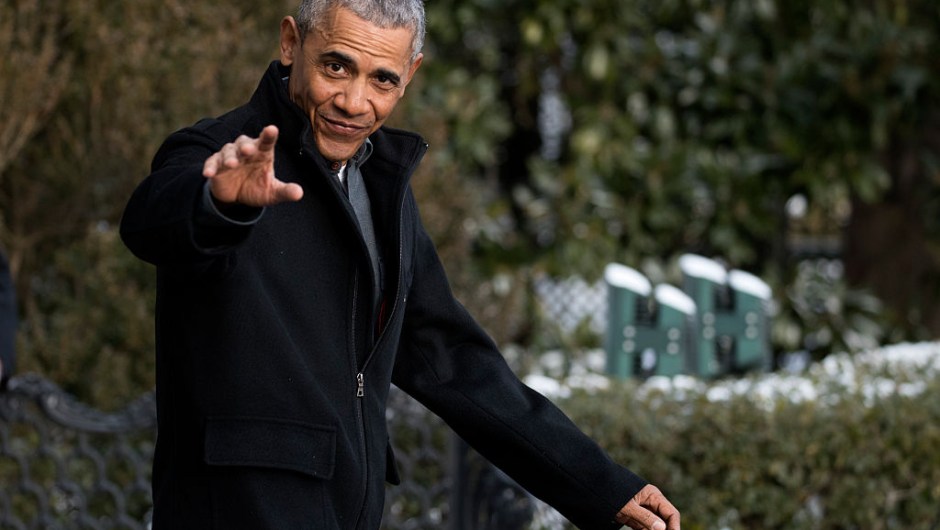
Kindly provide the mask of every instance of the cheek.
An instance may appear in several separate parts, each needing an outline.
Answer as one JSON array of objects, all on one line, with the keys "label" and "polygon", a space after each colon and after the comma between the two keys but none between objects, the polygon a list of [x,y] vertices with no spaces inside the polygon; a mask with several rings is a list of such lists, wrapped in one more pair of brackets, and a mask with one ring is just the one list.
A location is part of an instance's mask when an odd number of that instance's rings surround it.
[{"label": "cheek", "polygon": [[397,105],[400,100],[401,96],[398,94],[391,95],[385,94],[380,97],[375,98],[373,101],[373,107],[377,120],[383,120],[389,116]]},{"label": "cheek", "polygon": [[313,82],[306,85],[305,90],[305,96],[309,107],[316,108],[331,104],[333,99],[339,91],[338,88],[320,79],[318,82]]},{"label": "cheek", "polygon": [[289,85],[289,90],[292,101],[300,107],[306,110],[311,106],[311,96],[309,84],[301,79],[291,78]]},{"label": "cheek", "polygon": [[307,95],[309,99],[319,105],[329,100],[331,92],[327,83],[319,82],[308,83],[307,88]]}]

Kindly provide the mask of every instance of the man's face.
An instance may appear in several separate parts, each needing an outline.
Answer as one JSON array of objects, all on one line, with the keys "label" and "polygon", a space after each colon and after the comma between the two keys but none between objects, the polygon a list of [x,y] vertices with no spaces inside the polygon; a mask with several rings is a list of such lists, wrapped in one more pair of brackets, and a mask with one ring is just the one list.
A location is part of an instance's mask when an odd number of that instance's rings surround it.
[{"label": "man's face", "polygon": [[404,94],[405,89],[423,59],[420,55],[412,62],[412,32],[405,28],[384,29],[367,22],[345,8],[337,8],[301,41],[296,23],[292,17],[286,17],[281,24],[281,62],[292,67],[288,88],[292,100],[306,112],[311,121],[317,146],[322,155],[330,161],[344,162],[354,155],[367,138],[383,124]]}]

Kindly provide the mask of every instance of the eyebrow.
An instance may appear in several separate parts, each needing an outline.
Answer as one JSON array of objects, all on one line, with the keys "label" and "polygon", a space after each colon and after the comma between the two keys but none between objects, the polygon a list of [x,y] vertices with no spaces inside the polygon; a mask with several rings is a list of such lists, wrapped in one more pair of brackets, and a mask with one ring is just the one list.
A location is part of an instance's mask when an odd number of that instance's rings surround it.
[{"label": "eyebrow", "polygon": [[[323,52],[319,57],[322,64],[331,60],[339,62],[349,66],[355,67],[356,63],[352,57],[344,53],[335,50]],[[377,76],[381,76],[387,78],[396,85],[400,84],[401,76],[397,73],[391,70],[384,68],[378,68],[373,74]]]}]

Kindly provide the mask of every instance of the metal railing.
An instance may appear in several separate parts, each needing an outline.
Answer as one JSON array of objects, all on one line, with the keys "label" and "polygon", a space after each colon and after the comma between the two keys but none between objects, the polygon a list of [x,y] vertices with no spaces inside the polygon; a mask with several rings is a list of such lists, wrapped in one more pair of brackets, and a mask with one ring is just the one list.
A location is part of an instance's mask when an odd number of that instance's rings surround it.
[{"label": "metal railing", "polygon": [[7,391],[0,395],[0,529],[64,529],[79,528],[102,529],[143,529],[149,517],[150,499],[150,469],[156,420],[153,394],[149,392],[117,413],[105,413],[79,403],[53,383],[34,373],[10,379]]},{"label": "metal railing", "polygon": [[[156,431],[155,394],[147,393],[118,412],[106,413],[79,402],[52,382],[34,373],[11,378],[7,390],[0,394],[0,530],[51,529],[144,529],[149,527],[151,500],[150,474]],[[383,526],[385,530],[477,530],[490,529],[509,530],[525,528],[533,513],[533,501],[522,489],[473,452],[436,417],[403,392],[393,387],[387,417],[396,449],[402,484],[388,489]]]}]

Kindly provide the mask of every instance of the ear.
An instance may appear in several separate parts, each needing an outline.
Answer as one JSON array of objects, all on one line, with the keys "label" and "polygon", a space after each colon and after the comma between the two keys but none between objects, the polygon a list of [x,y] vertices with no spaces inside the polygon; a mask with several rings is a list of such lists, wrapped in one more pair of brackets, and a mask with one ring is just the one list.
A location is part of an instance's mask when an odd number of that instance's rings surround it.
[{"label": "ear", "polygon": [[411,81],[413,77],[419,68],[423,61],[423,54],[419,53],[410,66],[407,75],[406,79],[402,87],[402,95],[404,94],[404,90]]},{"label": "ear", "polygon": [[281,21],[280,28],[280,61],[283,65],[288,66],[292,65],[294,61],[296,53],[299,53],[299,47],[301,43],[300,32],[295,19],[291,16],[287,16]]}]

